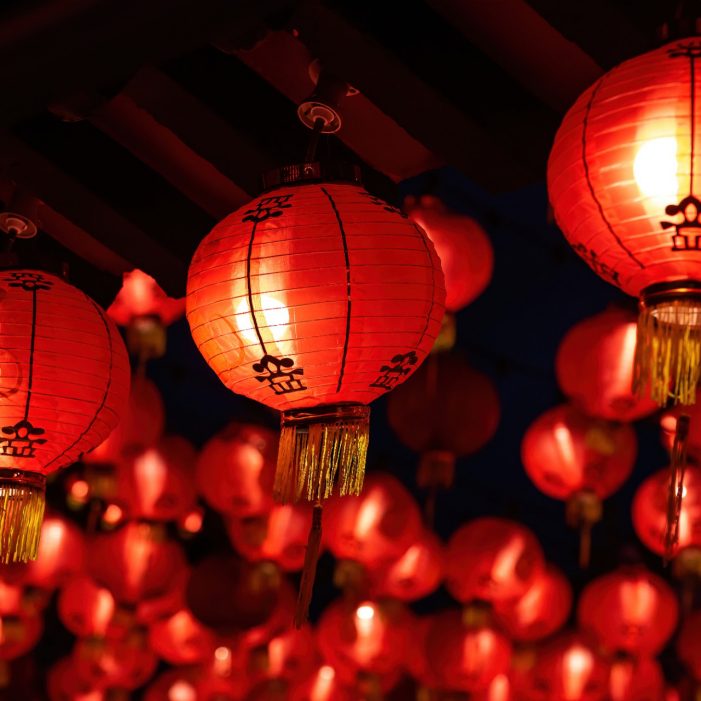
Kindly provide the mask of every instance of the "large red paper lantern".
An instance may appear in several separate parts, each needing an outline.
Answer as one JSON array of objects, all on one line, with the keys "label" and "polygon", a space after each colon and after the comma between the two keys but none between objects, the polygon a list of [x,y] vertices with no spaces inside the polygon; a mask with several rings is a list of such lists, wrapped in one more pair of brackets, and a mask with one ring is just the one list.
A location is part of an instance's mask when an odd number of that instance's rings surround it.
[{"label": "large red paper lantern", "polygon": [[451,486],[456,458],[474,453],[492,438],[497,429],[500,413],[499,397],[493,384],[488,377],[470,367],[458,353],[442,353],[431,356],[412,378],[388,398],[388,415],[391,426],[401,441],[412,450],[422,455],[418,481],[424,486]]},{"label": "large red paper lantern", "polygon": [[501,518],[486,517],[476,519],[464,525],[454,533],[448,543],[446,555],[446,585],[451,594],[463,604],[477,598],[494,603],[516,599],[524,594],[542,572],[544,567],[543,553],[535,536],[525,527],[515,522]]},{"label": "large red paper lantern", "polygon": [[84,294],[52,274],[29,270],[7,270],[0,275],[0,376],[0,562],[25,561],[36,557],[43,511],[46,475],[69,465],[104,440],[117,423],[128,396],[129,386],[128,359],[119,333],[104,312]]},{"label": "large red paper lantern", "polygon": [[563,393],[587,414],[608,420],[635,421],[655,411],[658,406],[649,398],[636,396],[633,392],[633,376],[637,330],[636,320],[634,314],[621,309],[611,308],[578,323],[565,335],[558,349],[556,359],[556,370],[558,383]]},{"label": "large red paper lantern", "polygon": [[635,380],[640,387],[649,385],[652,398],[662,405],[670,398],[685,404],[693,403],[701,370],[701,240],[699,236],[701,205],[698,176],[698,136],[701,118],[695,99],[695,75],[701,53],[701,41],[693,38],[679,40],[623,63],[603,76],[579,98],[565,117],[555,139],[548,166],[548,186],[557,221],[572,246],[600,276],[641,300]]},{"label": "large red paper lantern", "polygon": [[581,628],[590,631],[605,648],[613,652],[622,651],[636,656],[655,655],[663,648],[676,628],[678,616],[678,603],[673,590],[664,580],[642,567],[627,567],[599,577],[586,586],[580,597],[578,607],[578,617]]},{"label": "large red paper lantern", "polygon": [[369,403],[405,380],[423,362],[438,334],[444,309],[445,290],[439,259],[424,232],[393,207],[367,193],[350,170],[346,182],[320,180],[321,172],[316,163],[277,172],[277,186],[221,221],[197,248],[188,275],[187,316],[197,347],[227,387],[282,412],[282,427],[275,492],[280,499],[316,501],[330,496],[337,484],[340,495],[358,494],[362,486],[368,439]]}]

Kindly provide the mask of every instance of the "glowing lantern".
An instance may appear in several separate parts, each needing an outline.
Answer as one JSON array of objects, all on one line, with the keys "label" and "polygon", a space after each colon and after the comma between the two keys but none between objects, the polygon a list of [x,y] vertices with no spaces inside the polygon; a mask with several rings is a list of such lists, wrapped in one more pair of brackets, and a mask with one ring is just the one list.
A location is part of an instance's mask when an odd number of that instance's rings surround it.
[{"label": "glowing lantern", "polygon": [[701,350],[701,269],[699,228],[701,213],[695,152],[700,115],[695,102],[695,73],[701,52],[701,41],[693,38],[677,41],[625,62],[605,75],[583,94],[567,114],[556,137],[548,165],[548,187],[557,220],[569,242],[600,276],[641,300],[635,382],[642,387],[649,385],[653,399],[663,406],[669,397],[684,404],[693,403],[700,374]]},{"label": "glowing lantern", "polygon": [[701,611],[695,611],[685,617],[676,645],[678,655],[696,681],[701,681]]},{"label": "glowing lantern", "polygon": [[602,701],[607,695],[609,679],[609,668],[605,660],[599,656],[586,639],[577,634],[565,633],[548,642],[538,652],[535,664],[528,678],[527,698],[533,701]]},{"label": "glowing lantern", "polygon": [[318,163],[279,170],[274,188],[221,221],[197,248],[188,275],[187,316],[197,347],[227,387],[283,412],[275,492],[282,501],[304,499],[314,502],[329,497],[337,484],[340,495],[358,494],[362,486],[368,439],[369,403],[405,380],[418,366],[433,346],[443,317],[445,292],[439,259],[424,232],[394,209],[360,187],[356,173],[348,172],[346,182],[324,180]]},{"label": "glowing lantern", "polygon": [[580,626],[594,634],[605,648],[612,651],[622,651],[636,656],[655,655],[662,649],[676,628],[678,615],[678,605],[674,592],[664,580],[640,566],[621,569],[596,579],[585,588],[579,600],[578,615]]},{"label": "glowing lantern", "polygon": [[446,585],[451,594],[460,602],[465,603],[475,599],[498,603],[523,596],[544,569],[544,558],[538,541],[528,529],[518,523],[499,518],[486,517],[474,520],[464,525],[454,533],[448,543],[446,555]]},{"label": "glowing lantern", "polygon": [[197,668],[185,667],[166,670],[150,683],[144,693],[144,701],[198,701],[197,686]]},{"label": "glowing lantern", "polygon": [[123,284],[117,296],[106,312],[118,324],[127,328],[127,340],[130,352],[139,357],[141,361],[151,358],[161,357],[166,349],[165,328],[182,316],[185,310],[185,300],[169,298],[153,278],[139,269],[123,274]]},{"label": "glowing lantern", "polygon": [[185,567],[184,555],[178,543],[167,538],[162,527],[131,521],[112,533],[99,534],[92,537],[88,545],[88,570],[97,582],[107,587],[119,603],[133,605],[142,600],[163,596],[172,587],[177,584],[179,572]]},{"label": "glowing lantern", "polygon": [[531,642],[545,638],[560,629],[568,618],[572,603],[572,592],[567,578],[552,565],[548,565],[544,571],[537,577],[525,593],[517,599],[496,604],[495,611],[498,623],[504,628],[511,638],[520,642]]},{"label": "glowing lantern", "polygon": [[[75,663],[72,657],[68,656],[61,659],[50,668],[47,677],[47,689],[50,701],[106,701],[107,692],[101,689],[96,689],[92,682],[81,679],[75,673]],[[157,701],[166,701],[160,699]]]},{"label": "glowing lantern", "polygon": [[434,487],[449,487],[452,483],[456,458],[474,453],[492,438],[498,426],[500,412],[499,399],[493,384],[489,378],[471,368],[457,353],[432,355],[412,378],[388,398],[388,415],[391,426],[401,441],[412,450],[421,454],[418,481],[421,486]]},{"label": "glowing lantern", "polygon": [[352,691],[342,685],[334,668],[330,665],[324,664],[317,669],[307,680],[293,689],[289,701],[356,701]]},{"label": "glowing lantern", "polygon": [[117,423],[127,398],[129,385],[128,359],[119,333],[103,311],[84,294],[54,275],[30,270],[7,270],[0,275],[0,326],[3,334],[0,358],[0,562],[25,561],[36,557],[43,513],[46,475],[69,465],[104,440]]},{"label": "glowing lantern", "polygon": [[438,678],[440,687],[473,693],[485,690],[497,675],[506,673],[509,668],[511,653],[511,646],[507,638],[496,628],[485,622],[474,625],[466,623],[459,611],[448,611],[435,617],[426,637],[426,653],[429,665]]},{"label": "glowing lantern", "polygon": [[66,628],[79,637],[105,637],[112,622],[116,607],[114,598],[110,591],[104,587],[99,586],[92,578],[83,575],[74,577],[62,588],[58,600],[58,611],[59,617]]},{"label": "glowing lantern", "polygon": [[186,606],[185,595],[191,572],[187,565],[179,569],[166,591],[158,596],[139,601],[136,607],[136,621],[142,625],[149,625],[158,620],[170,617]]},{"label": "glowing lantern", "polygon": [[646,657],[636,658],[623,656],[615,658],[611,663],[608,698],[612,701],[661,701],[665,698],[664,677],[659,664],[655,659]]},{"label": "glowing lantern", "polygon": [[42,616],[39,612],[23,612],[16,615],[6,615],[0,616],[0,661],[13,660],[27,653],[35,647],[42,635],[44,628]]},{"label": "glowing lantern", "polygon": [[589,558],[591,526],[601,519],[601,501],[619,489],[632,472],[637,453],[637,439],[634,431],[629,425],[609,422],[589,417],[571,405],[561,405],[544,413],[530,426],[523,439],[521,454],[526,472],[537,487],[547,495],[567,501],[567,519],[571,526],[579,526],[581,534],[581,563],[587,565]]},{"label": "glowing lantern", "polygon": [[304,563],[307,538],[312,519],[311,509],[307,505],[286,504],[273,506],[269,513],[261,516],[244,519],[230,519],[228,526],[228,533],[235,549],[250,561],[272,561],[287,571],[296,571],[301,569]]},{"label": "glowing lantern", "polygon": [[262,427],[232,423],[208,441],[201,450],[196,467],[196,480],[198,491],[210,506],[221,513],[237,518],[245,518],[268,513],[273,505],[271,494],[274,480],[275,463],[278,446],[278,437],[274,432]]},{"label": "glowing lantern", "polygon": [[564,337],[558,349],[556,360],[556,370],[558,383],[563,393],[576,405],[591,416],[618,421],[633,421],[648,415],[657,409],[657,405],[650,399],[636,396],[632,391],[637,327],[633,314],[623,310],[612,308],[577,323]]},{"label": "glowing lantern", "polygon": [[216,644],[214,633],[198,622],[187,609],[183,608],[168,618],[161,619],[152,623],[149,629],[149,643],[154,652],[164,660],[173,665],[183,665],[200,663],[206,660],[214,651]]},{"label": "glowing lantern", "polygon": [[121,506],[126,519],[140,519],[158,521],[175,521],[187,515],[195,506],[194,473],[196,451],[190,442],[180,436],[169,436],[162,439],[153,447],[146,450],[119,464],[116,473],[116,486],[113,499]]},{"label": "glowing lantern", "polygon": [[263,647],[252,652],[252,660],[253,664],[249,661],[249,668],[253,667],[249,675],[255,679],[263,678],[282,680],[294,685],[308,678],[315,668],[318,660],[318,656],[314,636],[309,626],[305,626],[297,630],[289,629],[276,636]]},{"label": "glowing lantern", "polygon": [[697,463],[701,462],[701,406],[695,405],[688,407],[676,407],[664,413],[660,419],[661,434],[663,446],[672,454],[677,425],[677,421],[680,415],[685,414],[689,417],[689,428],[686,443],[688,454],[690,458]]},{"label": "glowing lantern", "polygon": [[431,531],[424,529],[418,537],[396,561],[377,570],[372,575],[374,591],[376,595],[393,597],[405,601],[412,601],[423,598],[433,592],[442,581],[445,564],[444,546]]}]

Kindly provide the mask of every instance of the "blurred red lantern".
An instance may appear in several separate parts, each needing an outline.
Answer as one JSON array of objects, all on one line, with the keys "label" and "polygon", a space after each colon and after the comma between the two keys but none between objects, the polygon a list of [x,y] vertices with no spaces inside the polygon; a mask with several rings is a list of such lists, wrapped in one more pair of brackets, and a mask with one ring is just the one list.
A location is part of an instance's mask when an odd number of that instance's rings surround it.
[{"label": "blurred red lantern", "polygon": [[43,513],[46,475],[69,465],[104,440],[117,423],[126,402],[129,385],[128,358],[118,331],[102,310],[84,294],[54,275],[30,270],[5,270],[0,277],[0,327],[5,335],[1,338],[0,367],[2,371],[0,415],[0,562],[26,561],[36,557]]},{"label": "blurred red lantern", "polygon": [[236,645],[232,646],[224,644],[218,646],[210,660],[206,663],[196,667],[196,700],[205,699],[212,701],[241,701],[250,689],[251,685],[246,668],[246,658],[245,651],[241,647],[239,640]]},{"label": "blurred red lantern", "polygon": [[642,567],[626,567],[597,578],[587,585],[580,597],[578,607],[578,618],[581,628],[591,632],[607,650],[625,652],[637,656],[655,655],[663,648],[676,628],[678,616],[678,604],[674,592],[664,580]]},{"label": "blurred red lantern", "polygon": [[448,543],[446,555],[446,585],[451,594],[459,601],[463,603],[478,599],[495,603],[516,599],[525,594],[544,570],[544,558],[538,541],[530,531],[519,523],[499,518],[485,517],[476,519],[464,525],[454,533]]},{"label": "blurred red lantern", "polygon": [[445,292],[439,259],[426,235],[397,210],[361,189],[356,172],[345,172],[346,182],[319,181],[325,176],[317,164],[279,170],[274,188],[221,221],[201,243],[193,257],[188,276],[187,316],[196,345],[227,387],[283,412],[275,492],[284,501],[302,498],[313,502],[330,496],[337,484],[340,495],[360,493],[368,441],[369,403],[405,380],[429,353],[439,331],[444,309]]},{"label": "blurred red lantern", "polygon": [[677,640],[676,647],[678,655],[681,660],[686,666],[689,672],[697,682],[701,681],[701,611],[694,611],[685,617]]},{"label": "blurred red lantern", "polygon": [[665,680],[659,664],[655,659],[646,657],[636,658],[623,656],[625,657],[615,658],[611,663],[608,698],[612,701],[662,701],[665,697]]},{"label": "blurred red lantern", "polygon": [[534,667],[528,676],[527,688],[522,690],[530,701],[601,701],[607,696],[609,681],[609,666],[582,635],[570,633],[564,633],[549,641],[538,651]]},{"label": "blurred red lantern", "polygon": [[278,440],[276,433],[263,427],[231,423],[206,443],[200,452],[196,468],[196,480],[198,491],[211,507],[224,514],[237,518],[245,518],[268,513],[273,506],[272,491]]},{"label": "blurred red lantern", "polygon": [[95,583],[93,579],[84,575],[80,575],[73,578],[64,585],[59,595],[58,602],[58,615],[64,626],[78,637],[105,637],[115,614],[116,604],[113,596],[109,590]]},{"label": "blurred red lantern", "polygon": [[216,645],[214,633],[196,620],[188,609],[183,608],[170,617],[154,621],[149,628],[149,643],[154,652],[162,659],[173,665],[183,665],[194,664],[202,662],[212,655]]},{"label": "blurred red lantern", "polygon": [[252,652],[253,667],[251,676],[255,679],[265,678],[283,680],[291,684],[297,684],[307,679],[313,672],[319,660],[314,637],[311,629],[308,625],[298,629],[289,629],[271,639],[265,647]]},{"label": "blurred red lantern", "polygon": [[536,577],[530,587],[517,599],[498,603],[495,608],[498,622],[514,640],[521,642],[532,642],[545,638],[561,628],[569,616],[572,604],[572,591],[567,578],[556,568],[549,563],[541,574]]},{"label": "blurred red lantern", "polygon": [[[106,440],[82,457],[83,462],[90,465],[98,465],[113,464],[138,453],[154,445],[162,434],[165,422],[165,409],[159,390],[153,382],[141,375],[135,375],[132,379],[128,405],[122,415],[122,419]],[[110,494],[102,495],[98,487],[97,497],[110,496]],[[93,481],[100,474],[93,476]]]},{"label": "blurred red lantern", "polygon": [[404,666],[409,675],[423,687],[435,689],[441,685],[437,675],[429,664],[427,653],[427,636],[437,615],[420,616],[413,620],[411,633],[407,637],[407,648]]},{"label": "blurred red lantern", "polygon": [[31,609],[31,603],[28,599],[23,585],[19,583],[15,583],[3,580],[0,580],[0,616],[13,616],[27,611],[28,607]]},{"label": "blurred red lantern", "polygon": [[465,622],[460,611],[447,611],[435,617],[426,637],[426,653],[430,667],[437,676],[440,688],[474,693],[485,690],[497,675],[506,673],[509,668],[511,653],[511,646],[508,639],[496,628],[485,622],[474,624]]},{"label": "blurred red lantern", "polygon": [[43,634],[44,628],[43,619],[40,612],[25,612],[14,615],[6,615],[0,616],[0,660],[12,660],[24,655],[34,648]]},{"label": "blurred red lantern", "polygon": [[190,667],[170,669],[162,673],[151,682],[144,693],[143,701],[199,701],[197,693],[197,669]]},{"label": "blurred red lantern", "polygon": [[292,689],[290,696],[290,701],[356,701],[356,697],[352,694],[351,690],[343,686],[334,668],[327,663],[315,669],[317,670],[306,680]]},{"label": "blurred red lantern", "polygon": [[581,546],[581,564],[586,565],[589,559],[591,526],[601,519],[601,501],[619,489],[632,472],[637,453],[637,441],[635,431],[627,424],[613,423],[589,417],[573,406],[564,404],[549,410],[539,417],[527,430],[522,443],[521,455],[526,472],[537,487],[547,495],[567,501],[567,519],[570,525],[580,528],[582,537]]},{"label": "blurred red lantern", "polygon": [[116,488],[113,500],[120,505],[126,519],[141,519],[157,521],[175,521],[187,515],[195,506],[194,472],[196,453],[194,446],[184,438],[177,436],[169,436],[162,439],[154,446],[120,463],[116,472]]},{"label": "blurred red lantern", "polygon": [[650,386],[652,397],[662,405],[671,397],[685,404],[693,403],[700,374],[701,340],[699,316],[701,272],[696,234],[701,203],[694,176],[694,138],[701,119],[694,102],[694,72],[701,45],[696,38],[675,41],[624,63],[610,71],[585,92],[568,112],[556,137],[548,165],[548,187],[556,218],[571,245],[601,277],[641,300],[636,369],[638,384]]},{"label": "blurred red lantern", "polygon": [[689,418],[688,434],[686,440],[686,444],[688,455],[692,460],[697,463],[701,462],[701,407],[696,405],[685,407],[676,407],[664,413],[660,418],[661,434],[663,444],[668,451],[672,454],[677,425],[677,421],[680,415],[686,414]]},{"label": "blurred red lantern", "polygon": [[444,547],[440,540],[429,530],[423,529],[417,538],[396,561],[373,572],[373,590],[377,596],[389,596],[405,601],[413,601],[431,594],[440,584],[443,578],[445,563]]},{"label": "blurred red lantern", "polygon": [[657,405],[649,398],[636,396],[633,392],[633,373],[637,332],[636,318],[633,314],[620,309],[612,308],[577,323],[565,336],[558,349],[556,360],[556,370],[558,383],[562,391],[574,404],[591,416],[614,421],[634,421],[648,415],[657,409]]},{"label": "blurred red lantern", "polygon": [[[61,659],[49,669],[47,677],[47,690],[50,701],[106,701],[107,692],[102,689],[96,689],[93,684],[78,677],[75,673],[75,663],[72,657],[68,656]],[[158,701],[171,701],[166,698]]]},{"label": "blurred red lantern", "polygon": [[312,520],[312,511],[307,505],[285,504],[283,505],[274,505],[267,514],[241,519],[231,518],[228,523],[228,533],[234,548],[249,561],[272,561],[287,571],[296,571],[301,569],[304,563],[307,538]]},{"label": "blurred red lantern", "polygon": [[470,367],[460,355],[441,353],[430,357],[411,379],[389,397],[387,406],[390,425],[404,445],[422,455],[418,478],[420,486],[451,486],[453,478],[455,459],[475,452],[485,445],[495,434],[500,416],[499,398],[492,382],[488,377]]},{"label": "blurred red lantern", "polygon": [[328,547],[336,558],[356,561],[371,569],[392,561],[401,556],[418,536],[421,529],[421,517],[414,499],[405,487],[394,477],[386,473],[372,473],[367,477],[365,489],[360,496],[336,498],[326,516],[325,539]]},{"label": "blurred red lantern", "polygon": [[171,581],[167,590],[163,593],[155,597],[139,601],[136,606],[136,622],[142,625],[149,625],[155,621],[170,617],[185,606],[185,594],[190,575],[190,568],[186,565],[180,568]]},{"label": "blurred red lantern", "polygon": [[346,684],[355,684],[359,675],[384,676],[399,670],[404,662],[407,648],[407,638],[404,620],[408,613],[396,602],[382,603],[367,601],[351,606],[342,601],[331,603],[324,611],[317,625],[318,644],[324,660],[334,668],[339,678]]},{"label": "blurred red lantern", "polygon": [[[645,546],[654,552],[661,555],[665,554],[665,536],[667,525],[669,470],[665,469],[658,472],[646,479],[637,490],[633,500],[632,510],[633,522],[636,533]],[[677,553],[691,546],[701,546],[701,469],[688,465],[685,474],[678,530],[678,541],[673,552]]]},{"label": "blurred red lantern", "polygon": [[436,196],[424,195],[418,198],[405,198],[404,207],[411,219],[423,229],[434,244],[445,278],[446,296],[445,305],[448,312],[456,312],[476,299],[484,290],[491,280],[493,269],[493,251],[490,240],[483,228],[473,218],[450,211]]},{"label": "blurred red lantern", "polygon": [[162,527],[145,523],[130,522],[111,533],[98,534],[92,537],[88,545],[88,570],[97,582],[107,587],[119,603],[133,605],[143,600],[162,596],[177,583],[178,574],[185,566],[184,554],[176,541],[168,539]]}]

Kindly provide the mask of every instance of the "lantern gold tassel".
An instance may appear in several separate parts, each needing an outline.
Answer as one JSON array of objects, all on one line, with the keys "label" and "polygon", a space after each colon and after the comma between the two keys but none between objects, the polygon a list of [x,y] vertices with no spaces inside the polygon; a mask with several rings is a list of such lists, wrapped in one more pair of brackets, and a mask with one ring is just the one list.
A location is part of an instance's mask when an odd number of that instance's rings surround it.
[{"label": "lantern gold tassel", "polygon": [[36,559],[45,507],[45,492],[46,478],[40,474],[8,469],[0,470],[0,563],[25,562]]},{"label": "lantern gold tassel", "polygon": [[684,487],[684,482],[687,460],[687,449],[690,421],[690,416],[683,414],[677,418],[674,441],[671,456],[665,536],[665,564],[671,560],[679,538],[679,525]]},{"label": "lantern gold tassel", "polygon": [[701,376],[701,301],[696,290],[694,296],[681,295],[675,299],[665,295],[643,295],[638,324],[634,376],[634,390],[640,394],[648,388],[652,399],[662,407],[670,401],[686,405],[695,403],[697,385]]},{"label": "lantern gold tassel", "polygon": [[323,507],[319,501],[313,506],[312,524],[309,533],[297,602],[294,621],[295,626],[298,630],[307,622],[310,603],[312,596],[317,566],[321,545]]},{"label": "lantern gold tassel", "polygon": [[315,503],[331,496],[337,485],[340,496],[358,495],[362,489],[369,437],[369,407],[358,404],[349,404],[287,411],[282,414],[277,468],[274,489],[275,498],[283,503],[304,500]]}]

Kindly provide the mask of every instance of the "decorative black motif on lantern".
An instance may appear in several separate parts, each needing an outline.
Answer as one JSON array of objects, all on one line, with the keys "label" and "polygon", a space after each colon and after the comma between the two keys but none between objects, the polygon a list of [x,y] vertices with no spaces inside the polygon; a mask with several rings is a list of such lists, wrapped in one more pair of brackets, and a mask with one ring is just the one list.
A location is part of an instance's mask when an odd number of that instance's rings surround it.
[{"label": "decorative black motif on lantern", "polygon": [[362,194],[368,198],[372,204],[382,207],[386,211],[400,216],[404,219],[408,218],[407,214],[397,207],[391,205],[379,198],[364,190]]},{"label": "decorative black motif on lantern", "polygon": [[272,218],[280,217],[284,210],[292,206],[289,202],[293,194],[279,195],[262,198],[256,203],[256,207],[245,211],[245,215],[241,222],[249,222],[260,223]]},{"label": "decorative black motif on lantern", "polygon": [[49,290],[52,288],[53,282],[40,273],[21,271],[12,271],[7,273],[3,280],[9,282],[9,287],[21,288],[26,291]]},{"label": "decorative black motif on lantern", "polygon": [[668,205],[665,209],[667,215],[678,218],[676,221],[661,221],[662,229],[674,228],[676,232],[672,237],[673,245],[671,250],[680,251],[696,251],[701,250],[701,201],[692,195],[688,195],[677,204]]},{"label": "decorative black motif on lantern", "polygon": [[40,438],[46,431],[41,428],[36,428],[26,419],[18,422],[12,426],[5,426],[1,429],[3,436],[0,437],[0,450],[3,456],[18,458],[31,458],[35,456],[36,446],[44,444],[48,441],[44,438]]},{"label": "decorative black motif on lantern", "polygon": [[619,284],[619,272],[611,268],[611,266],[599,260],[597,253],[580,243],[572,245],[573,249],[586,261],[595,272],[605,279],[617,285]]},{"label": "decorative black motif on lantern", "polygon": [[674,58],[683,57],[691,59],[696,59],[701,58],[701,42],[697,41],[690,41],[688,42],[681,42],[667,50],[668,56]]},{"label": "decorative black motif on lantern", "polygon": [[384,365],[380,367],[380,376],[369,386],[389,390],[393,389],[399,382],[402,379],[411,372],[412,367],[419,361],[415,351],[411,351],[404,354],[397,354],[391,359],[390,364]]},{"label": "decorative black motif on lantern", "polygon": [[268,382],[270,386],[276,394],[280,395],[300,391],[307,389],[300,378],[304,373],[303,368],[294,368],[294,360],[290,358],[278,358],[269,354],[265,354],[258,363],[253,364],[253,370],[258,373],[263,373],[255,378],[260,382]]}]

